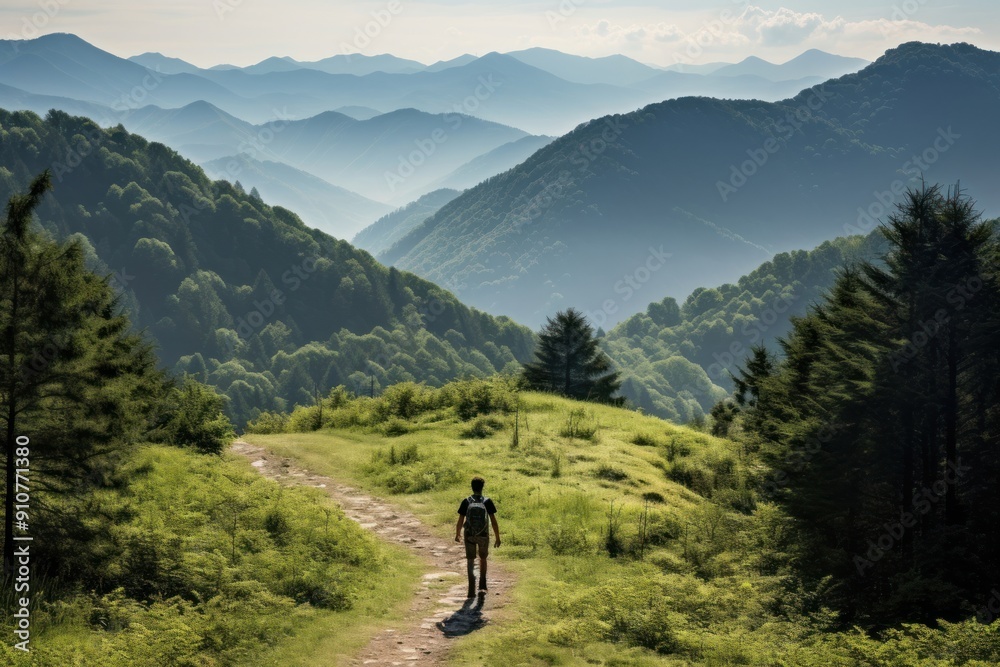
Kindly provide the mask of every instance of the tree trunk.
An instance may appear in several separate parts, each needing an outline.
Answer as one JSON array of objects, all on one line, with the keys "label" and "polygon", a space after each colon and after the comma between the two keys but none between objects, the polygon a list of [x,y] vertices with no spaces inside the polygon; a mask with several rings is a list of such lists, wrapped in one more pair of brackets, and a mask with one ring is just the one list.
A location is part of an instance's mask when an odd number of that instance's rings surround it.
[{"label": "tree trunk", "polygon": [[[958,412],[957,382],[959,355],[957,333],[953,328],[949,328],[947,363],[947,389],[945,405],[945,451],[946,467],[944,472],[946,481],[958,470],[957,459],[957,434]],[[959,480],[955,478],[954,483],[947,484],[945,502],[945,519],[947,525],[954,525],[960,522],[960,517],[957,488]]]},{"label": "tree trunk", "polygon": [[7,399],[7,417],[5,449],[4,545],[3,565],[5,578],[12,577],[14,572],[14,546],[13,535],[15,476],[15,467],[17,399],[17,360],[16,351],[19,310],[19,282],[16,273],[18,267],[12,267],[14,274],[10,319],[7,331],[8,374]]}]

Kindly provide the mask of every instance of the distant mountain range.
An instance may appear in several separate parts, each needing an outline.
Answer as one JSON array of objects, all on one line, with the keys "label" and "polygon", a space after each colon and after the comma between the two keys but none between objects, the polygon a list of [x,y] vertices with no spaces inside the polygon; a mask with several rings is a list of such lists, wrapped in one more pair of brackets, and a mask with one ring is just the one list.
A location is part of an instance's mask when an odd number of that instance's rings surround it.
[{"label": "distant mountain range", "polygon": [[988,214],[1000,212],[999,168],[1000,138],[994,125],[1000,114],[1000,54],[961,44],[949,46],[909,43],[892,50],[861,71],[818,85],[780,103],[685,98],[652,105],[631,114],[599,118],[548,144],[515,169],[467,190],[378,257],[383,261],[451,287],[464,301],[536,326],[557,309],[573,305],[590,313],[595,324],[611,324],[640,311],[650,299],[667,295],[682,298],[700,284],[723,283],[749,271],[776,252],[817,245],[827,238],[869,231],[889,213],[905,187],[925,180],[949,183],[962,182]]},{"label": "distant mountain range", "polygon": [[[251,125],[205,102],[196,102],[179,109],[162,109],[150,105],[131,113],[123,122],[130,130],[169,145],[194,161],[203,163],[238,154],[264,160],[281,161],[376,201],[402,204],[439,187],[437,182],[448,177],[474,159],[527,136],[523,131],[461,114],[430,114],[412,109],[402,109],[361,121],[333,110],[305,120],[278,120],[259,125]],[[489,166],[501,171],[515,166],[530,154],[525,149],[511,151],[509,156],[490,159]],[[466,179],[464,187],[477,184]]]},{"label": "distant mountain range", "polygon": [[352,240],[352,244],[370,252],[374,255],[387,250],[449,202],[453,200],[461,193],[456,190],[448,189],[441,189],[425,195],[415,201],[384,216],[357,234]]},{"label": "distant mountain range", "polygon": [[[784,65],[751,68],[745,60],[724,76],[703,72],[675,77],[681,72],[666,72],[622,56],[587,58],[543,49],[460,57],[428,66],[392,56],[339,55],[313,62],[300,62],[287,57],[272,57],[249,67],[222,65],[207,69],[157,53],[145,53],[126,60],[100,50],[73,35],[51,34],[32,40],[0,41],[0,82],[25,93],[69,98],[113,109],[119,116],[130,108],[153,104],[169,110],[203,100],[249,123],[258,124],[272,120],[280,112],[289,117],[304,118],[350,105],[389,111],[410,107],[430,113],[460,112],[522,129],[532,134],[560,134],[596,116],[630,111],[666,97],[695,94],[775,100],[793,94],[789,81],[817,80],[859,68],[863,61],[812,51]],[[116,113],[101,120],[113,124]]]},{"label": "distant mountain range", "polygon": [[217,159],[201,164],[208,177],[241,183],[248,192],[255,187],[263,199],[271,204],[294,210],[307,224],[337,238],[348,239],[389,211],[390,207],[329,183],[313,175],[280,162],[260,160],[242,154]]}]

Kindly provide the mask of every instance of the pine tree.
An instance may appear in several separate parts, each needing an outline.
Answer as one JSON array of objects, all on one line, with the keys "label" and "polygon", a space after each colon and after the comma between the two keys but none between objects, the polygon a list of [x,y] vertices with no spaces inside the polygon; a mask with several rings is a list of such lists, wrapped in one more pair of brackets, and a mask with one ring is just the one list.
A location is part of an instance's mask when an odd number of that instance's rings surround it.
[{"label": "pine tree", "polygon": [[[47,171],[33,181],[27,193],[10,198],[0,240],[0,407],[5,424],[1,436],[6,461],[4,519],[4,569],[9,576],[13,568],[13,529],[16,468],[28,468],[31,481],[31,533],[50,532],[44,549],[64,554],[62,565],[68,566],[73,547],[70,534],[95,518],[81,516],[82,508],[59,499],[71,494],[79,494],[108,478],[116,456],[144,432],[166,384],[148,344],[131,332],[129,320],[121,314],[114,291],[107,280],[86,270],[79,243],[58,244],[45,239],[31,229],[32,215],[52,185]],[[15,455],[18,442],[29,441],[27,457]],[[59,569],[61,563],[49,562],[50,571]]]},{"label": "pine tree", "polygon": [[573,398],[617,404],[621,404],[624,399],[612,397],[620,387],[619,373],[611,370],[611,360],[600,350],[593,329],[579,311],[571,308],[547,319],[546,324],[539,334],[539,342],[535,354],[535,361],[524,365],[524,377],[529,387],[536,390],[556,392]]},{"label": "pine tree", "polygon": [[[804,317],[793,320],[793,332],[781,343],[785,359],[771,367],[759,349],[736,380],[737,398],[745,400],[744,426],[760,439],[789,512],[800,520],[811,551],[801,566],[815,577],[835,576],[838,599],[826,601],[851,617],[862,614],[883,620],[928,620],[960,614],[982,590],[995,586],[999,560],[991,546],[1000,545],[1000,506],[994,489],[1000,468],[995,444],[1000,404],[997,379],[1000,311],[1000,252],[994,226],[979,222],[971,201],[956,189],[944,195],[937,186],[911,191],[881,231],[890,247],[879,263],[866,262],[843,270],[828,295]],[[966,567],[954,568],[955,557],[963,557]]]}]

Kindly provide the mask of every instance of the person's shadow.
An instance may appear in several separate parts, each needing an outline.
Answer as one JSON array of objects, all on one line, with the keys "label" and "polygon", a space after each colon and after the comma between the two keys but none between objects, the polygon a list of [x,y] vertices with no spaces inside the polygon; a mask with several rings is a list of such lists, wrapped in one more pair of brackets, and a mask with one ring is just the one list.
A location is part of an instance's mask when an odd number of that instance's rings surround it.
[{"label": "person's shadow", "polygon": [[475,598],[468,598],[460,609],[453,613],[450,617],[436,623],[437,628],[447,637],[457,637],[467,635],[485,625],[486,620],[482,615],[481,611],[485,601],[485,595],[481,594]]}]

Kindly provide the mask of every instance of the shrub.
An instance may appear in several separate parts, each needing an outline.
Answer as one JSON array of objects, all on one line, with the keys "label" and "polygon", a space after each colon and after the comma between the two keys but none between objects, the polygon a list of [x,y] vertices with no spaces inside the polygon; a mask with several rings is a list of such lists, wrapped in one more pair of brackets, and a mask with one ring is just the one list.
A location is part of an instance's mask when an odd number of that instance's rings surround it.
[{"label": "shrub", "polygon": [[410,430],[408,424],[401,419],[393,417],[386,421],[381,428],[381,432],[388,437],[397,437],[407,434]]},{"label": "shrub", "polygon": [[632,443],[640,446],[651,447],[659,446],[659,443],[656,438],[651,435],[644,433],[638,433],[633,436]]},{"label": "shrub", "polygon": [[277,434],[286,432],[289,422],[289,415],[282,413],[264,411],[257,418],[248,422],[245,428],[245,433],[258,434]]},{"label": "shrub", "polygon": [[710,498],[714,487],[713,474],[696,463],[683,459],[673,461],[666,471],[667,478],[706,498]]},{"label": "shrub", "polygon": [[620,482],[629,478],[628,474],[619,468],[614,467],[603,463],[594,473],[595,477],[605,480],[615,482]]},{"label": "shrub", "polygon": [[161,429],[159,435],[162,441],[177,445],[190,446],[207,453],[221,453],[235,438],[235,432],[232,424],[223,412],[226,399],[209,386],[205,386],[187,377],[181,387],[172,389],[166,402],[165,409],[169,417]]},{"label": "shrub", "polygon": [[450,383],[443,389],[448,396],[448,401],[455,407],[458,417],[465,422],[478,416],[496,412],[507,413],[513,411],[516,404],[516,383],[512,379],[503,377],[495,377],[488,379],[471,379],[458,381]]},{"label": "shrub", "polygon": [[469,427],[462,432],[462,436],[468,438],[483,439],[489,437],[504,427],[504,423],[498,419],[491,417],[478,416]]},{"label": "shrub", "polygon": [[413,382],[403,382],[392,385],[386,389],[378,401],[376,412],[380,422],[392,417],[406,420],[411,419],[419,414],[437,408],[438,398],[438,391]]}]

